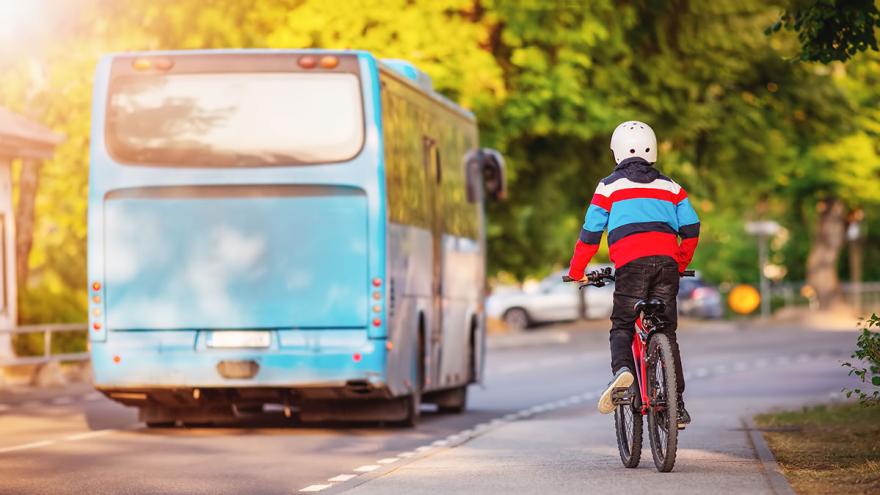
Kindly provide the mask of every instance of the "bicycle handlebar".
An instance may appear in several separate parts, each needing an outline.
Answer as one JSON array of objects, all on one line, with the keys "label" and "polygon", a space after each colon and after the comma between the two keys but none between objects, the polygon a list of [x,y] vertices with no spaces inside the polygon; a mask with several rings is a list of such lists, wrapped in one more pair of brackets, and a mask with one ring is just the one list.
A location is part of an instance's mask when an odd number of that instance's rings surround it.
[{"label": "bicycle handlebar", "polygon": [[[615,276],[611,274],[611,268],[606,268],[602,270],[595,270],[586,274],[586,280],[584,285],[594,285],[600,287],[604,285],[606,280],[615,281]],[[695,270],[685,270],[679,273],[681,277],[695,277]],[[563,275],[562,278],[563,282],[567,283],[572,282],[580,282],[580,280],[576,280],[567,275]]]}]

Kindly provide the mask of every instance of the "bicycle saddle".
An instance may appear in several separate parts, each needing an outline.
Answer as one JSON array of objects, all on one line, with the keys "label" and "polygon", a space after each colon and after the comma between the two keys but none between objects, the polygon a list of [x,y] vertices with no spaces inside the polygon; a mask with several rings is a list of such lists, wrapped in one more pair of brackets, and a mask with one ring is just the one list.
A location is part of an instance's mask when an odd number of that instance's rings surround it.
[{"label": "bicycle saddle", "polygon": [[642,312],[646,315],[651,316],[651,315],[660,314],[664,313],[666,308],[666,304],[662,301],[658,299],[650,299],[646,301],[644,300],[639,300],[635,305],[634,309],[638,312]]}]

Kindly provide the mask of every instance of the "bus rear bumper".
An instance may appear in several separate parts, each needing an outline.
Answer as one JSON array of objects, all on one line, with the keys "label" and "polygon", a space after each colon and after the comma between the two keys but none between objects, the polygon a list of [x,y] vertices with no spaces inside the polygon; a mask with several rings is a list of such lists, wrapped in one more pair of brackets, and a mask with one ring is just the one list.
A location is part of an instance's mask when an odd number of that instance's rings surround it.
[{"label": "bus rear bumper", "polygon": [[111,332],[106,342],[91,342],[92,363],[96,387],[110,397],[124,403],[136,403],[145,396],[178,395],[177,391],[185,391],[191,395],[201,395],[201,389],[220,391],[250,389],[279,390],[305,397],[321,398],[388,395],[385,383],[385,353],[384,340],[367,339],[365,330],[326,330],[304,331],[272,331],[271,345],[267,348],[249,349],[209,348],[205,331],[153,331]]}]

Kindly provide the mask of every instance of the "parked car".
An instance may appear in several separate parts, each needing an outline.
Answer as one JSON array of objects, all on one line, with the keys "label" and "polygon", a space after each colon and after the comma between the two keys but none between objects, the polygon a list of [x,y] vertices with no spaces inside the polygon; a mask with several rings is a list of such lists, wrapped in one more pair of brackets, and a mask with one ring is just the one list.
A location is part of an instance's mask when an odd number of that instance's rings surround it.
[{"label": "parked car", "polygon": [[679,315],[700,318],[714,319],[723,317],[724,313],[723,305],[721,295],[717,288],[701,279],[698,275],[692,278],[689,277],[681,279],[678,297]]},{"label": "parked car", "polygon": [[[579,292],[576,284],[562,282],[562,277],[568,271],[558,271],[546,277],[534,288],[530,290],[507,288],[495,291],[487,300],[487,316],[503,321],[512,330],[523,330],[538,324],[578,320],[583,316],[589,319],[598,319],[610,317],[613,305],[614,283],[599,288],[588,287]],[[696,276],[681,279],[678,297],[679,314],[683,316],[702,318],[721,318],[723,314],[722,300],[718,289]],[[600,269],[610,265],[591,265],[588,270]]]},{"label": "parked car", "polygon": [[[524,330],[536,324],[577,320],[583,316],[589,319],[608,318],[612,311],[614,285],[610,284],[602,288],[588,287],[579,292],[577,284],[563,282],[562,277],[568,271],[558,271],[546,277],[533,290],[510,290],[496,291],[487,300],[487,316],[505,321],[508,327],[514,330]],[[588,270],[603,268],[610,265],[589,266]]]}]

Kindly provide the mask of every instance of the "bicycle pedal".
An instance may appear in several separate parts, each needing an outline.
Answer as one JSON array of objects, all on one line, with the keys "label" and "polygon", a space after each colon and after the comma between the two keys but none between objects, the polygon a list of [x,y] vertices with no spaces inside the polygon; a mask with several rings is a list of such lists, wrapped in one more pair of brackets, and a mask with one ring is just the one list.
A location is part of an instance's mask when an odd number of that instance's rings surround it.
[{"label": "bicycle pedal", "polygon": [[631,405],[631,400],[628,394],[628,388],[614,388],[611,393],[611,398],[612,404],[617,405]]}]

